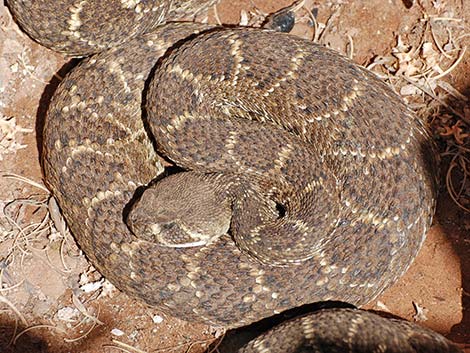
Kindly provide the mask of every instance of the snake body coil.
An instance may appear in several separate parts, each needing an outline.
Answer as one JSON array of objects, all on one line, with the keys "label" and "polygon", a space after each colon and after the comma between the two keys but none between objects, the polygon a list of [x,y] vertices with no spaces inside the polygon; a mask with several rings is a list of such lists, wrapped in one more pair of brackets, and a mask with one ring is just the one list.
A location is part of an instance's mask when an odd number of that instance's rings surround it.
[{"label": "snake body coil", "polygon": [[392,353],[463,353],[456,346],[442,336],[430,330],[413,323],[401,320],[383,318],[370,312],[350,309],[329,309],[319,311],[284,323],[280,325],[251,341],[238,351],[238,353],[297,353],[301,352],[308,353],[371,353],[375,352]]},{"label": "snake body coil", "polygon": [[[422,124],[390,88],[371,73],[331,50],[284,34],[248,29],[224,29],[185,23],[157,26],[161,19],[170,19],[205,8],[216,1],[177,1],[174,8],[166,1],[120,1],[120,6],[101,27],[92,18],[97,4],[90,0],[68,6],[59,1],[53,17],[38,18],[43,2],[26,3],[12,0],[8,4],[24,29],[40,43],[75,56],[101,52],[82,61],[60,84],[49,106],[43,133],[43,164],[46,183],[58,201],[72,233],[94,266],[121,290],[182,319],[235,328],[306,303],[336,299],[359,305],[369,302],[398,279],[406,271],[419,250],[432,219],[436,193],[434,145]],[[160,158],[154,149],[188,171],[151,183],[160,171]],[[125,33],[122,37],[113,31],[122,27]]]},{"label": "snake body coil", "polygon": [[[44,168],[48,185],[56,196],[73,233],[87,255],[98,269],[121,289],[181,318],[232,327],[243,325],[292,307],[321,300],[342,300],[358,305],[365,304],[398,279],[414,259],[429,226],[434,206],[435,183],[432,174],[432,144],[420,122],[391,90],[372,74],[332,51],[303,40],[282,34],[252,30],[209,30],[193,24],[170,24],[118,47],[86,59],[59,86],[50,106],[44,131]],[[218,173],[226,166],[232,174],[256,178],[266,194],[285,196],[288,208],[302,202],[306,208],[298,208],[294,219],[287,211],[285,226],[275,237],[242,239],[224,234],[200,246],[172,247],[161,240],[133,235],[124,222],[125,212],[137,188],[148,184],[157,174],[157,158],[142,121],[142,91],[155,63],[157,67],[148,103],[149,125],[158,109],[160,124],[154,131],[157,145],[163,152],[175,149],[170,157],[187,168]],[[267,217],[252,210],[249,197],[233,208],[245,213],[245,227],[252,236],[259,220]],[[212,211],[198,206],[194,199],[194,215]],[[200,30],[207,32],[191,37],[187,43],[183,39]],[[269,243],[267,251],[256,248],[264,241]],[[288,229],[297,231],[290,239]]]}]

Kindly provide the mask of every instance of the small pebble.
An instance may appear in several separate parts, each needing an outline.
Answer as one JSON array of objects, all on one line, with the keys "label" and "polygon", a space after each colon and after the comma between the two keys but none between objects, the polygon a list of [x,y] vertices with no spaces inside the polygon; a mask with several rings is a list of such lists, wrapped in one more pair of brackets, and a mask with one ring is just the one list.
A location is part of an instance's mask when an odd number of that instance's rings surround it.
[{"label": "small pebble", "polygon": [[124,334],[124,332],[122,330],[115,328],[111,330],[111,334],[115,336],[123,336]]},{"label": "small pebble", "polygon": [[81,289],[86,293],[94,292],[95,291],[102,287],[102,281],[96,281],[98,282],[93,282],[82,285],[80,288]]},{"label": "small pebble", "polygon": [[163,317],[162,317],[158,315],[154,315],[152,318],[153,322],[157,324],[159,324],[163,322]]}]

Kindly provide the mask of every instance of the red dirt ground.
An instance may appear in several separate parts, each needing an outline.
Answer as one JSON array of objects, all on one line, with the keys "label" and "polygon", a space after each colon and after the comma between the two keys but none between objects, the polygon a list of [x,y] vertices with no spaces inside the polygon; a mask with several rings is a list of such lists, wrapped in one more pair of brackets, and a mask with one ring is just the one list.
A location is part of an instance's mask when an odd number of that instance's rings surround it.
[{"label": "red dirt ground", "polygon": [[[45,88],[55,85],[66,70],[66,58],[38,45],[21,32],[13,21],[6,6],[0,3],[0,173],[0,249],[0,351],[11,352],[193,352],[202,352],[214,339],[217,332],[208,326],[184,322],[165,315],[103,285],[101,277],[91,268],[70,237],[54,232],[48,216],[47,191],[7,175],[14,173],[42,185],[42,175],[38,159],[37,118],[44,115],[49,90]],[[469,247],[470,215],[459,209],[449,196],[444,185],[441,190],[435,222],[416,261],[400,281],[367,307],[388,312],[431,328],[468,348],[470,341],[469,284]],[[419,30],[429,17],[438,17],[449,26],[447,32],[469,34],[470,1],[419,1],[409,10],[398,0],[319,1],[305,1],[309,9],[316,9],[318,23],[328,25],[320,41],[344,53],[350,53],[353,45],[353,61],[366,66],[378,56],[388,57],[397,45],[397,35],[412,44],[419,41]],[[288,0],[276,1],[262,0],[222,1],[216,8],[221,23],[239,24],[241,11],[254,11],[255,5],[260,15],[271,13],[292,3]],[[463,95],[470,100],[470,55],[466,54],[445,80]],[[295,27],[292,33],[311,38],[313,31],[304,16]],[[206,17],[211,23],[217,20],[212,9],[198,19]],[[470,37],[463,35],[460,45],[469,46]],[[442,63],[444,68],[450,67],[451,61]],[[97,288],[83,291],[95,283]]]}]

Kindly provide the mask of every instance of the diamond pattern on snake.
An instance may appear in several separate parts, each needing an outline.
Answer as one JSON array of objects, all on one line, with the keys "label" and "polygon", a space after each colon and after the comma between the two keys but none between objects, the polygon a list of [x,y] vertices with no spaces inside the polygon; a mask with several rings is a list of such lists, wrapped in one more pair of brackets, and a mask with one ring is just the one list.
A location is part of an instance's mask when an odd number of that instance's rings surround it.
[{"label": "diamond pattern on snake", "polygon": [[[44,128],[43,164],[46,183],[55,196],[75,238],[93,265],[121,290],[179,318],[232,328],[242,326],[294,307],[318,301],[341,300],[360,306],[370,301],[394,283],[407,270],[422,245],[434,212],[436,192],[436,165],[434,145],[424,125],[399,97],[372,73],[330,49],[290,35],[257,29],[213,27],[197,23],[160,23],[205,9],[216,1],[152,1],[117,1],[119,6],[109,14],[104,2],[33,2],[27,12],[18,0],[8,3],[20,25],[38,42],[73,56],[99,52],[83,60],[63,80],[51,100]],[[159,178],[162,157],[185,171]],[[96,22],[100,10],[109,21]],[[45,13],[40,6],[53,6]]]},{"label": "diamond pattern on snake", "polygon": [[[341,300],[362,306],[395,282],[410,265],[421,245],[431,221],[435,194],[431,140],[420,121],[386,85],[372,74],[329,49],[292,36],[260,30],[211,28],[193,24],[171,24],[85,60],[62,82],[51,103],[45,127],[44,167],[48,184],[56,197],[78,242],[95,266],[121,289],[181,318],[232,327],[242,325],[310,301]],[[148,134],[152,134],[158,153],[186,170],[151,184],[157,173],[158,158]],[[139,199],[134,192],[150,183]],[[157,62],[153,78],[148,75]],[[141,96],[146,86],[149,94]]]}]

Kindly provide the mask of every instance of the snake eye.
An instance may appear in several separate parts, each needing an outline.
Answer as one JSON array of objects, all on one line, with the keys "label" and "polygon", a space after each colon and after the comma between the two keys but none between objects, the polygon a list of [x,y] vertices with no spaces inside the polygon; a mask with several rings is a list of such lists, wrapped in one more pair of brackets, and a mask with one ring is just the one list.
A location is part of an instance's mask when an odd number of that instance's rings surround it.
[{"label": "snake eye", "polygon": [[164,231],[170,231],[175,229],[176,225],[174,222],[168,222],[170,223],[165,223],[160,226],[161,230]]}]

